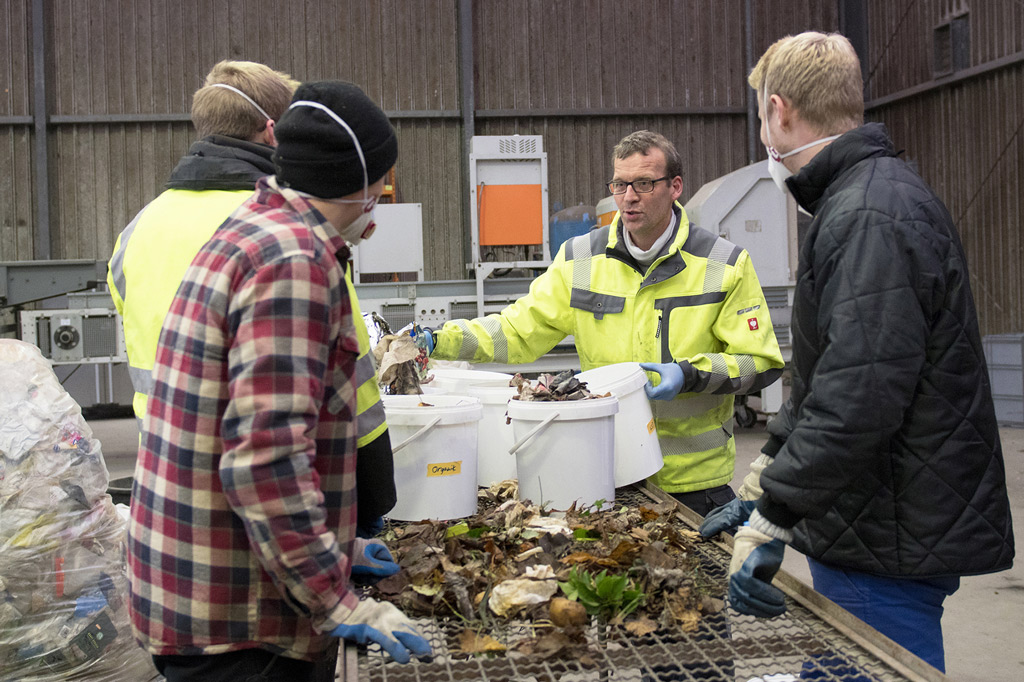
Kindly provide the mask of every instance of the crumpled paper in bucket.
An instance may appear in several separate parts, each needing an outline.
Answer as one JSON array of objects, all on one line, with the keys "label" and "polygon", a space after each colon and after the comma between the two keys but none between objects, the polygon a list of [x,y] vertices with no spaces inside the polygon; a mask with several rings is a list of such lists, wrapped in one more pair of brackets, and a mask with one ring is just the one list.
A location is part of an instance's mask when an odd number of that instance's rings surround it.
[{"label": "crumpled paper in bucket", "polygon": [[380,385],[386,387],[391,395],[413,395],[422,393],[420,372],[421,358],[425,353],[416,343],[413,337],[401,333],[384,336],[374,349],[374,355],[378,365],[378,380]]}]

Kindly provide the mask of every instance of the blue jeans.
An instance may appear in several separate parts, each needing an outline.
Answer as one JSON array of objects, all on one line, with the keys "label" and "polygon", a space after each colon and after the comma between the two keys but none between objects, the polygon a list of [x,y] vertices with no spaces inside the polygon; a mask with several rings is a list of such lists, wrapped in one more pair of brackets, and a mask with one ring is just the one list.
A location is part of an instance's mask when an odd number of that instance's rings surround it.
[{"label": "blue jeans", "polygon": [[814,589],[939,670],[945,672],[944,651],[941,626],[944,599],[959,589],[960,577],[951,577],[928,579],[890,578],[837,568],[808,558]]}]

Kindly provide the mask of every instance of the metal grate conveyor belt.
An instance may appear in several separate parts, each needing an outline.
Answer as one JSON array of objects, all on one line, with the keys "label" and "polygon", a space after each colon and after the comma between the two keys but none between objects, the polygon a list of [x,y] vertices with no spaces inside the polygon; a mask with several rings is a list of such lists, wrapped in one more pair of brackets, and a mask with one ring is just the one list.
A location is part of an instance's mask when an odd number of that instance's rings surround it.
[{"label": "metal grate conveyor belt", "polygon": [[[644,636],[633,636],[620,629],[588,631],[594,665],[588,668],[574,660],[543,659],[519,654],[466,656],[452,651],[458,649],[458,636],[466,625],[457,619],[420,619],[416,621],[430,641],[435,654],[432,662],[392,663],[376,646],[367,649],[345,648],[341,680],[365,682],[424,682],[520,680],[530,682],[658,682],[662,681],[795,682],[805,680],[835,682],[940,681],[946,677],[790,576],[781,573],[775,582],[787,593],[787,613],[768,620],[741,615],[728,608],[717,614],[703,616],[695,633],[660,630]],[[701,543],[695,546],[703,578],[725,586],[731,551],[731,538],[724,543]],[[617,491],[616,503],[631,506],[670,499],[662,491],[630,486]],[[498,628],[486,633],[506,645],[533,634],[531,625],[525,622]],[[680,507],[680,521],[695,527],[700,518],[684,507]]]}]

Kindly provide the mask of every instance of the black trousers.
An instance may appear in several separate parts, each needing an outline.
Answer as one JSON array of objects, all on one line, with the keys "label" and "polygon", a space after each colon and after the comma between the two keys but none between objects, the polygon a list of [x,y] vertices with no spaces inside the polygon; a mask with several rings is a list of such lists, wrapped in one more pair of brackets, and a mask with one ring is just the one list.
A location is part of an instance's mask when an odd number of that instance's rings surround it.
[{"label": "black trousers", "polygon": [[705,516],[714,509],[727,503],[737,496],[728,484],[703,490],[681,493],[669,493],[672,497],[700,515]]},{"label": "black trousers", "polygon": [[316,663],[277,655],[265,650],[254,648],[220,654],[187,656],[152,656],[155,666],[168,682],[334,682],[339,645],[335,644]]}]

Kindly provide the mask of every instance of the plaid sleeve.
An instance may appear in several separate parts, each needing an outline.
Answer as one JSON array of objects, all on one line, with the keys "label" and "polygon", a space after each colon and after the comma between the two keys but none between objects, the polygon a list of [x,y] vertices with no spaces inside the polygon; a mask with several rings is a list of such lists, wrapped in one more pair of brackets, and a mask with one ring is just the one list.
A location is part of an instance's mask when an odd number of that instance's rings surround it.
[{"label": "plaid sleeve", "polygon": [[223,421],[224,449],[218,472],[227,501],[245,525],[250,545],[287,603],[322,628],[343,616],[359,601],[348,589],[349,559],[340,548],[337,536],[329,530],[320,479],[315,466],[317,425],[332,351],[330,284],[322,266],[306,257],[293,255],[260,267],[240,287],[230,306],[228,326],[236,331],[229,351],[229,401]]}]

